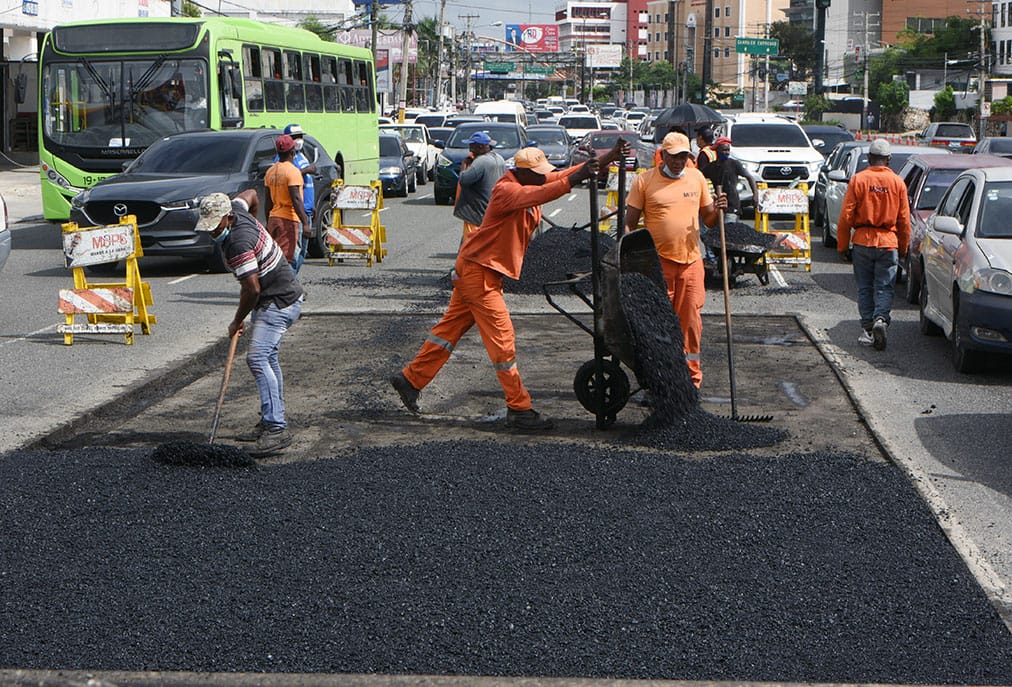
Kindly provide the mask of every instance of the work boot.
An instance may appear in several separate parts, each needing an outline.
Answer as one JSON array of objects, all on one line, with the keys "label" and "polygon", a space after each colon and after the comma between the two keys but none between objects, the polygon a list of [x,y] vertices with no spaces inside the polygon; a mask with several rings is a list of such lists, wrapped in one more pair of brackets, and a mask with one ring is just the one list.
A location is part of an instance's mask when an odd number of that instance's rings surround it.
[{"label": "work boot", "polygon": [[262,420],[247,432],[241,433],[236,436],[234,440],[241,442],[257,442],[266,429]]},{"label": "work boot", "polygon": [[858,343],[864,346],[872,346],[874,341],[872,331],[866,329],[862,329],[862,332],[858,339]]},{"label": "work boot", "polygon": [[887,322],[882,318],[877,318],[874,322],[872,329],[873,345],[875,349],[880,351],[886,349],[886,338]]},{"label": "work boot", "polygon": [[418,399],[420,394],[420,390],[414,388],[402,372],[399,372],[388,379],[392,386],[398,392],[401,402],[407,409],[413,413],[419,413]]},{"label": "work boot", "polygon": [[271,428],[266,428],[262,435],[257,439],[255,449],[247,452],[254,456],[264,456],[278,452],[291,445],[292,441],[292,435],[286,428],[280,427],[273,427]]},{"label": "work boot", "polygon": [[508,409],[506,419],[506,427],[523,431],[544,431],[552,429],[555,426],[552,420],[543,416],[533,409],[522,411]]}]

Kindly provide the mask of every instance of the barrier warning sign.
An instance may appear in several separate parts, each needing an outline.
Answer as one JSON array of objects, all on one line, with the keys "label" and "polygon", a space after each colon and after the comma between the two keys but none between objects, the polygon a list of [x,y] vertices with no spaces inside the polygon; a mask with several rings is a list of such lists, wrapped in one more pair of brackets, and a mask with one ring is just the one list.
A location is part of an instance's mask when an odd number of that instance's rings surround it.
[{"label": "barrier warning sign", "polygon": [[791,188],[775,187],[759,189],[759,211],[768,214],[808,214],[808,199],[807,192],[799,188]]},{"label": "barrier warning sign", "polygon": [[355,209],[372,210],[377,208],[378,189],[370,186],[338,185],[332,195],[332,207],[336,209]]},{"label": "barrier warning sign", "polygon": [[63,238],[64,252],[67,268],[74,268],[114,262],[126,259],[134,253],[134,228],[128,224],[104,226],[64,233]]}]

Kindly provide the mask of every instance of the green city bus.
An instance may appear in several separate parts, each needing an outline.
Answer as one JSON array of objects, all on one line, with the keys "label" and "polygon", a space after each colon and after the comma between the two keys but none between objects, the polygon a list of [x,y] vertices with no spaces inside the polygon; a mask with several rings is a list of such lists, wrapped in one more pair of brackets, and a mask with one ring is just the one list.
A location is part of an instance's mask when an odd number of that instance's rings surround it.
[{"label": "green city bus", "polygon": [[102,179],[118,172],[153,142],[169,134],[194,130],[273,127],[280,129],[293,122],[321,142],[340,167],[347,184],[366,184],[378,178],[378,119],[373,56],[370,50],[325,41],[309,31],[243,19],[214,17],[106,20],[59,25],[46,35],[40,54],[39,152],[44,217],[48,220],[67,220],[72,197]]}]

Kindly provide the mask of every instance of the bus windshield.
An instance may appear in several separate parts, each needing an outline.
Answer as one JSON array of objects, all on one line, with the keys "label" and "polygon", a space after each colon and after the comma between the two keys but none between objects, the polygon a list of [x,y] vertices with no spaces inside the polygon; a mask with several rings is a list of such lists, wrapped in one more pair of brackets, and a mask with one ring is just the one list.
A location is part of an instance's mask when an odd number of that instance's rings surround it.
[{"label": "bus windshield", "polygon": [[181,59],[149,58],[110,60],[91,60],[83,57],[72,61],[47,63],[43,69],[42,100],[47,106],[42,118],[44,136],[56,144],[84,148],[142,148],[168,134],[184,131],[208,128],[208,81],[206,61],[194,58]]}]

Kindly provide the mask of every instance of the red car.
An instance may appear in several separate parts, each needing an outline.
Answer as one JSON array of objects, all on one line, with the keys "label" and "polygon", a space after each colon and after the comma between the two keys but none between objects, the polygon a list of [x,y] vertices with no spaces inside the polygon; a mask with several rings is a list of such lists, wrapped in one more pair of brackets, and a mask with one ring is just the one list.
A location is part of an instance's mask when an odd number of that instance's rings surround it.
[{"label": "red car", "polygon": [[[626,161],[626,169],[631,171],[640,168],[649,168],[652,163],[652,153],[644,150],[637,132],[632,131],[597,130],[588,133],[578,141],[572,156],[572,165],[582,164],[589,158],[592,150],[595,156],[600,157],[612,149],[620,136],[631,146],[632,154]],[[603,188],[606,184],[608,174],[602,173],[597,185]]]}]

